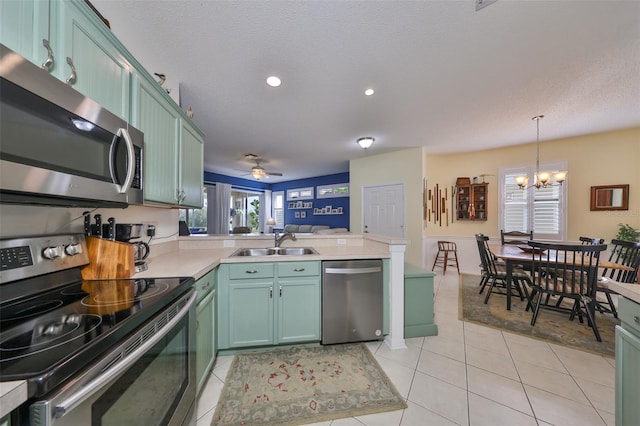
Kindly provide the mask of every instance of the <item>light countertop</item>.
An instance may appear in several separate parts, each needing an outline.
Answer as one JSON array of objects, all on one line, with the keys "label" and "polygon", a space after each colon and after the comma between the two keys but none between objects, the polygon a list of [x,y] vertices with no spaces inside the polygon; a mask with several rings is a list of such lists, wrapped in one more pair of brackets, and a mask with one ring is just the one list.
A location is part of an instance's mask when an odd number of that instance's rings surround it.
[{"label": "light countertop", "polygon": [[606,283],[609,289],[614,291],[628,299],[633,301],[640,304],[640,284],[636,284],[630,283],[628,284],[606,279]]}]

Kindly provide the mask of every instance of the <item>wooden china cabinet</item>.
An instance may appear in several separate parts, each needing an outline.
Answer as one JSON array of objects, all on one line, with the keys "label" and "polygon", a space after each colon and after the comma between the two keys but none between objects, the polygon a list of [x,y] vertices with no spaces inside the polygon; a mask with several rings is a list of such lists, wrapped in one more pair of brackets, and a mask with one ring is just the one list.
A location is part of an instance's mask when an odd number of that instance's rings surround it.
[{"label": "wooden china cabinet", "polygon": [[488,183],[479,183],[477,184],[456,185],[456,219],[463,221],[486,221],[488,214],[487,210],[488,196]]}]

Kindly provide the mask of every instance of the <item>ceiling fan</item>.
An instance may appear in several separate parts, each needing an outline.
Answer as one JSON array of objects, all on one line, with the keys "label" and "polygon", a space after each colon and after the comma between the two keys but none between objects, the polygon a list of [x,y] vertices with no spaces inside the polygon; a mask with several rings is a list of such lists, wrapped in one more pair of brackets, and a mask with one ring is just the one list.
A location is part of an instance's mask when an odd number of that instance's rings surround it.
[{"label": "ceiling fan", "polygon": [[279,172],[271,172],[264,169],[259,163],[263,160],[259,158],[253,158],[253,160],[257,164],[251,168],[250,172],[251,176],[257,180],[260,180],[267,177],[272,176],[283,176],[283,174]]}]

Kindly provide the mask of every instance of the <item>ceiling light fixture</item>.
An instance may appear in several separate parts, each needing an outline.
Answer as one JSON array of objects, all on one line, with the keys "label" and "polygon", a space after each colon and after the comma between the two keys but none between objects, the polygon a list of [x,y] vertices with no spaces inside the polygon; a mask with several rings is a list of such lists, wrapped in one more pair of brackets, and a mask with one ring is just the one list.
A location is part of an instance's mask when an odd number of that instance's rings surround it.
[{"label": "ceiling light fixture", "polygon": [[372,96],[375,92],[375,90],[371,88],[367,89],[366,89],[364,93],[367,96]]},{"label": "ceiling light fixture", "polygon": [[267,76],[266,82],[269,86],[274,87],[279,87],[281,84],[282,83],[280,78],[276,76],[269,76],[268,78]]},{"label": "ceiling light fixture", "polygon": [[266,176],[266,174],[263,168],[258,166],[254,166],[251,170],[251,176],[257,180],[260,180]]},{"label": "ceiling light fixture", "polygon": [[[535,181],[533,185],[527,187],[529,177],[525,175],[515,177],[515,181],[522,190],[526,189],[530,187],[534,187],[537,189],[552,186],[561,185],[566,179],[567,175],[567,171],[549,172],[545,171],[541,172],[539,164],[539,123],[542,118],[544,118],[544,115],[540,115],[532,118],[532,120],[536,121],[537,129],[536,166]],[[553,184],[552,177],[555,182]]]},{"label": "ceiling light fixture", "polygon": [[375,140],[373,137],[362,137],[357,140],[357,142],[360,146],[362,148],[366,150],[366,149],[370,148]]}]

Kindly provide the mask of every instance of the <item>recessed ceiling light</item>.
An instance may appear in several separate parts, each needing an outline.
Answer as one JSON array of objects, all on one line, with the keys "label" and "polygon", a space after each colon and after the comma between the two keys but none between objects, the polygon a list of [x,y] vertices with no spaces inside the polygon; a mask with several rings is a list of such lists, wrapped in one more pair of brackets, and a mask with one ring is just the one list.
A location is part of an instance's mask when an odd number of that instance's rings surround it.
[{"label": "recessed ceiling light", "polygon": [[281,84],[281,79],[276,76],[269,76],[266,80],[267,84],[272,87],[279,87]]},{"label": "recessed ceiling light", "polygon": [[367,96],[371,96],[375,93],[374,89],[368,88],[370,89],[366,89],[364,93]]}]

